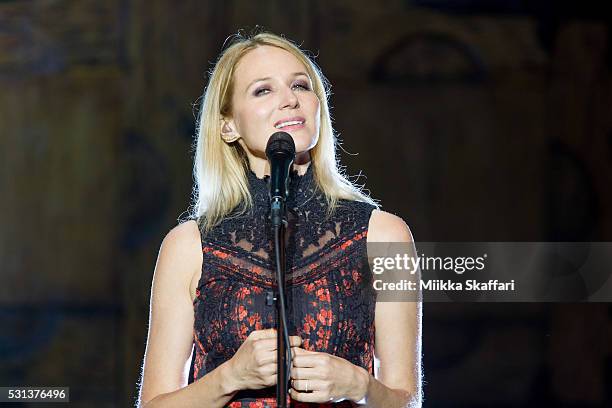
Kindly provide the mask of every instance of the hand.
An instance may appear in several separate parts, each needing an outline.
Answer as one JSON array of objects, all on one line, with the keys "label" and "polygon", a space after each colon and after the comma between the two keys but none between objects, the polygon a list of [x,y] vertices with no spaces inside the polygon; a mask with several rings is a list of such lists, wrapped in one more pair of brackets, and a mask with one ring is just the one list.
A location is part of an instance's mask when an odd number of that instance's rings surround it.
[{"label": "hand", "polygon": [[[233,384],[233,388],[237,390],[248,389],[259,389],[271,386],[276,385],[277,381],[277,334],[276,329],[253,330],[234,355],[228,362],[229,370],[229,377]],[[302,344],[302,339],[298,336],[290,336],[290,341],[291,349],[294,350]]]},{"label": "hand", "polygon": [[295,353],[291,370],[291,387],[289,391],[292,398],[298,401],[321,403],[346,399],[356,402],[361,400],[366,395],[369,376],[366,370],[353,364],[342,358],[321,352],[314,352],[298,348],[291,348]]}]

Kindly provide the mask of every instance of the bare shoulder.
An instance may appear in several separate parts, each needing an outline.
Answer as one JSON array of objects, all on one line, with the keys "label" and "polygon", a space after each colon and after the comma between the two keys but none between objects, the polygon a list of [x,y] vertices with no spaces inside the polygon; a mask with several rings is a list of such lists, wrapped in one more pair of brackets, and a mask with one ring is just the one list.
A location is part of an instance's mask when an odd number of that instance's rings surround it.
[{"label": "bare shoulder", "polygon": [[[201,268],[202,258],[200,232],[197,223],[191,219],[176,226],[166,234],[161,245],[158,257],[157,266],[157,271],[162,271],[166,274],[171,274],[188,284],[192,281],[193,275]],[[172,266],[164,269],[163,266]]]},{"label": "bare shoulder", "polygon": [[197,223],[193,220],[189,220],[178,225],[171,229],[164,238],[162,245],[171,246],[181,247],[197,245],[199,248],[200,240],[200,232]]},{"label": "bare shoulder", "polygon": [[406,222],[400,217],[391,213],[375,209],[370,216],[368,231],[368,242],[413,242],[412,234]]}]

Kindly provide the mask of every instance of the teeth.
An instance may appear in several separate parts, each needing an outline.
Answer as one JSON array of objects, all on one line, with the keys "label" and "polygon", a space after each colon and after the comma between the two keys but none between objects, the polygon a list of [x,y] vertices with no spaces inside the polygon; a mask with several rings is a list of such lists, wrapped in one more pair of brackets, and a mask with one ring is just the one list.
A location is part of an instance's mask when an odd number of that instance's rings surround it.
[{"label": "teeth", "polygon": [[304,122],[302,121],[286,121],[288,122],[283,122],[277,125],[276,128],[279,129],[283,127],[288,126],[299,124],[301,124]]}]

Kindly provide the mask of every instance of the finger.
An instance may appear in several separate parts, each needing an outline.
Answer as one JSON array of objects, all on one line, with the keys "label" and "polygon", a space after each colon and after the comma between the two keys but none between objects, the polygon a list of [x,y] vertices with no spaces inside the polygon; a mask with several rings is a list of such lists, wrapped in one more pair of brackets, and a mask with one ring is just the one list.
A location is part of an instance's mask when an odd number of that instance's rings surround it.
[{"label": "finger", "polygon": [[298,353],[299,347],[291,347],[291,358],[292,362],[293,360]]},{"label": "finger", "polygon": [[315,379],[323,379],[322,375],[319,369],[315,368],[298,368],[291,366],[291,378],[296,380]]},{"label": "finger", "polygon": [[292,388],[300,392],[312,392],[322,390],[324,385],[322,381],[313,379],[304,379],[302,380],[292,380],[291,383]]},{"label": "finger", "polygon": [[258,339],[275,338],[277,334],[276,329],[270,328],[272,329],[256,330],[250,333],[248,337],[252,339]]},{"label": "finger", "polygon": [[290,336],[290,344],[292,347],[296,346],[300,346],[302,343],[302,338],[298,336]]},{"label": "finger", "polygon": [[277,339],[275,338],[259,338],[261,339],[256,339],[255,342],[254,346],[255,350],[269,351],[273,351],[277,349]]},{"label": "finger", "polygon": [[316,367],[319,363],[319,358],[318,353],[311,353],[307,354],[303,353],[298,349],[296,349],[296,354],[292,360],[294,367]]},{"label": "finger", "polygon": [[300,347],[296,349],[296,351],[298,355],[301,354],[307,355],[309,354],[314,355],[319,354],[318,352],[314,352],[309,350],[307,350],[301,347]]},{"label": "finger", "polygon": [[326,393],[321,391],[309,392],[308,393],[304,392],[299,392],[292,388],[290,388],[289,392],[291,397],[295,400],[303,402],[308,402],[323,403],[333,401],[333,398],[327,397]]},{"label": "finger", "polygon": [[[278,340],[275,335],[273,338],[259,338],[255,339],[258,344],[257,347],[261,347],[261,350],[277,350]],[[301,345],[301,338],[296,336],[290,336],[290,343],[292,348]]]},{"label": "finger", "polygon": [[[294,347],[296,346],[300,346],[302,343],[302,338],[298,336],[289,336],[290,346]],[[278,340],[276,334],[274,336],[270,337],[265,337],[259,338],[256,340],[267,341],[272,341],[277,342]]]},{"label": "finger", "polygon": [[290,352],[291,350],[291,357],[292,365],[297,355],[299,355],[301,349],[298,347],[291,347]]}]

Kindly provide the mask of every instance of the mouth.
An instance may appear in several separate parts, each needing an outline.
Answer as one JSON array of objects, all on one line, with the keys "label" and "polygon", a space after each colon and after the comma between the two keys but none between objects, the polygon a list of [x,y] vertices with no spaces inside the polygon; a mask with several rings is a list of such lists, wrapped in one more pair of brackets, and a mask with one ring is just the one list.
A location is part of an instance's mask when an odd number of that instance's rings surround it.
[{"label": "mouth", "polygon": [[301,117],[296,117],[292,118],[289,118],[278,121],[274,126],[276,129],[285,131],[299,129],[304,127],[305,119]]}]

